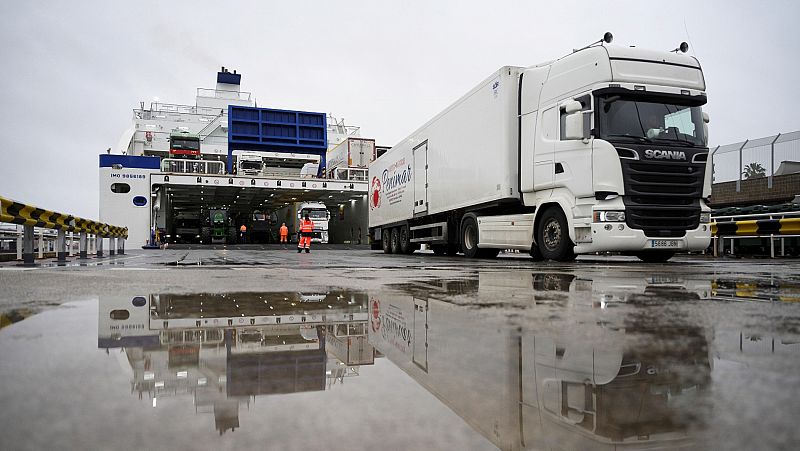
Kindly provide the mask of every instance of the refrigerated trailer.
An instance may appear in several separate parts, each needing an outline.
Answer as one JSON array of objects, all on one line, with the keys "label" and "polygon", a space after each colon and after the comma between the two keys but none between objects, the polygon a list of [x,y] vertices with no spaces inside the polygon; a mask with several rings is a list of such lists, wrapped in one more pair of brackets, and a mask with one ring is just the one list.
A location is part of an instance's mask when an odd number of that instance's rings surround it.
[{"label": "refrigerated trailer", "polygon": [[576,254],[612,251],[635,255],[646,261],[666,261],[679,251],[701,251],[710,245],[710,215],[711,171],[708,165],[707,129],[708,117],[701,108],[707,101],[703,72],[696,58],[683,54],[599,44],[589,46],[557,60],[530,67],[504,66],[371,164],[369,168],[370,192],[369,230],[373,248],[389,253],[411,253],[425,242],[438,254],[463,252],[467,257],[494,257],[502,249],[528,250],[534,259],[573,260]]}]

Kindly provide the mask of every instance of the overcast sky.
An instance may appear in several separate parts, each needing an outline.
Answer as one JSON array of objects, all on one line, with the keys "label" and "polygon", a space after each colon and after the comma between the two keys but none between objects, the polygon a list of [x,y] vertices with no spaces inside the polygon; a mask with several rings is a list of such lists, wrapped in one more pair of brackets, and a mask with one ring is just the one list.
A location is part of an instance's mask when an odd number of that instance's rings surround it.
[{"label": "overcast sky", "polygon": [[242,73],[242,90],[252,92],[260,106],[328,112],[362,128],[362,136],[375,138],[379,144],[392,146],[502,65],[526,66],[559,57],[612,31],[615,44],[669,50],[686,40],[704,68],[708,88],[711,144],[723,144],[800,129],[796,107],[800,102],[797,84],[800,41],[796,35],[800,2],[673,1],[669,2],[621,1],[311,1],[297,2],[241,1],[102,1],[5,1],[0,8],[0,47],[3,72],[0,90],[0,196],[90,218],[98,218],[98,154],[116,145],[122,132],[130,126],[133,108],[156,97],[167,103],[193,104],[196,87],[213,87],[220,65]]}]

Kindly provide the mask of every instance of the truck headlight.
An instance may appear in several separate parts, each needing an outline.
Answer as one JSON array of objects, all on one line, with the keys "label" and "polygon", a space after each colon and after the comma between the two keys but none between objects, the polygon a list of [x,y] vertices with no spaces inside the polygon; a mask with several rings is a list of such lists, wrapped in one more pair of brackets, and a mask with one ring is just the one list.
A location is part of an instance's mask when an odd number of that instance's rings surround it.
[{"label": "truck headlight", "polygon": [[625,211],[594,211],[594,222],[625,222]]},{"label": "truck headlight", "polygon": [[700,217],[700,223],[705,224],[710,223],[711,217],[711,213],[709,212],[701,212]]}]

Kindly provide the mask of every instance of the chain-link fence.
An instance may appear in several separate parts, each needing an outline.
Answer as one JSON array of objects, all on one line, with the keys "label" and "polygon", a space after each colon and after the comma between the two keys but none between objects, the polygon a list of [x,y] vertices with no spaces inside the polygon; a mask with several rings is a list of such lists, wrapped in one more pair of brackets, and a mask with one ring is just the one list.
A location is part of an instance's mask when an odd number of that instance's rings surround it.
[{"label": "chain-link fence", "polygon": [[760,178],[767,178],[767,188],[772,188],[773,177],[800,172],[800,131],[755,139],[737,143],[719,146],[711,150],[713,166],[713,184],[737,181],[737,192],[742,180],[748,180]]}]

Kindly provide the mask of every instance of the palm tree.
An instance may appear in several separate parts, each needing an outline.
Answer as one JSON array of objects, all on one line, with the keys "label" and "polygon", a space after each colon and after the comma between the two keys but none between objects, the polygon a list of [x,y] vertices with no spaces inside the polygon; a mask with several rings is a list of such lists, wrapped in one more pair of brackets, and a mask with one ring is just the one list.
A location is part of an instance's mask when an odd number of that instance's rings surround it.
[{"label": "palm tree", "polygon": [[766,177],[766,170],[761,164],[756,162],[753,162],[744,167],[744,171],[742,173],[744,179],[752,179]]}]

